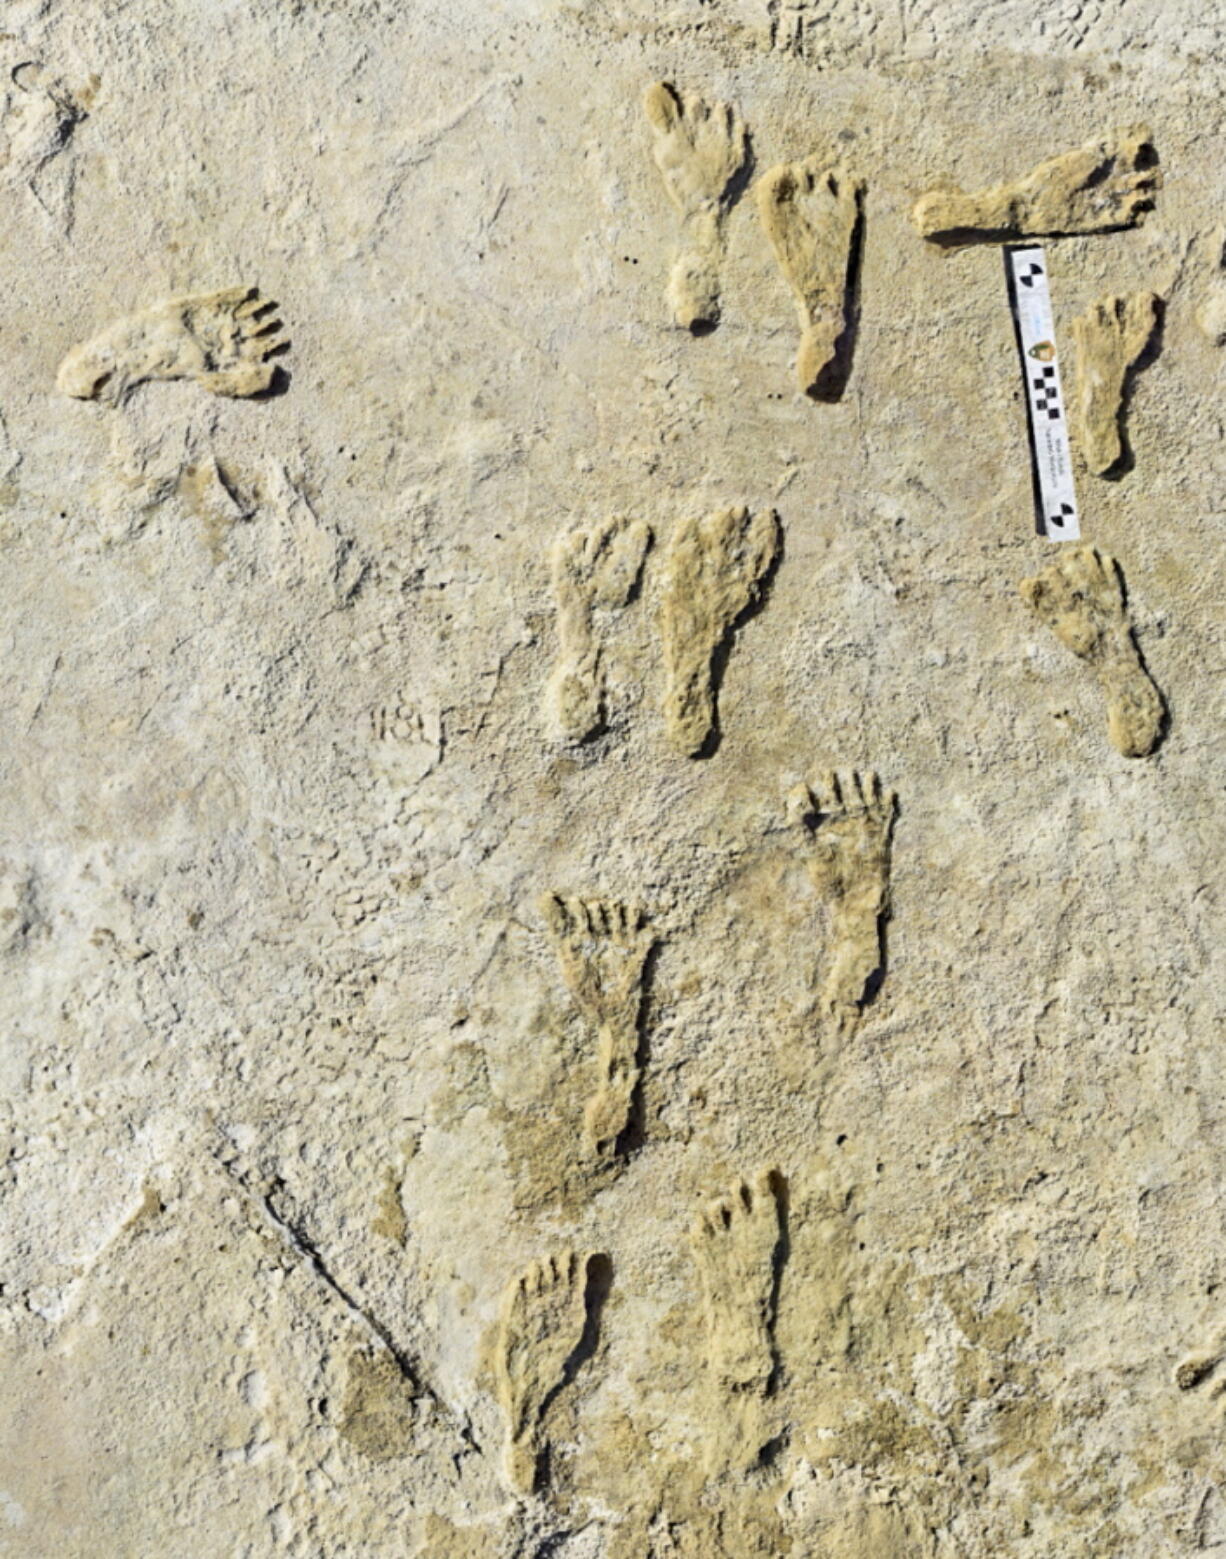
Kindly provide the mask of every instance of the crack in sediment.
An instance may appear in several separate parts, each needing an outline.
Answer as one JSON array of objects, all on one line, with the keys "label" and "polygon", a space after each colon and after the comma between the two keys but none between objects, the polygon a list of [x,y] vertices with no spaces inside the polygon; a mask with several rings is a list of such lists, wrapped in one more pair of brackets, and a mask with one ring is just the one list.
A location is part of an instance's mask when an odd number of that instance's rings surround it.
[{"label": "crack in sediment", "polygon": [[318,1247],[301,1225],[278,1211],[274,1201],[276,1194],[285,1190],[284,1182],[278,1177],[273,1180],[268,1191],[260,1191],[252,1187],[245,1176],[232,1165],[217,1157],[220,1167],[262,1210],[266,1217],[316,1277],[387,1351],[407,1381],[436,1408],[446,1413],[455,1423],[461,1439],[470,1450],[483,1455],[482,1448],[473,1435],[469,1418],[452,1408],[424,1378],[417,1364],[400,1346],[384,1323],[368,1309],[334,1276]]}]

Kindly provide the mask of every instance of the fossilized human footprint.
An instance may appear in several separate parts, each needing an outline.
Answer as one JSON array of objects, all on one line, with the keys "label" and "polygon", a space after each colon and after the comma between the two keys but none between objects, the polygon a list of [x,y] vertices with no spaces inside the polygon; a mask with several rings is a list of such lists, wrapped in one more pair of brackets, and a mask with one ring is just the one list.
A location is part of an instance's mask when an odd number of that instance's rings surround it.
[{"label": "fossilized human footprint", "polygon": [[78,125],[88,117],[81,94],[48,67],[36,61],[27,60],[3,72],[9,85],[0,98],[0,164],[5,180],[25,187],[46,215],[59,224],[66,235],[72,230],[75,175],[71,157],[62,157]]},{"label": "fossilized human footprint", "polygon": [[1128,616],[1122,572],[1114,557],[1091,546],[1075,546],[1062,551],[1049,567],[1020,585],[1022,597],[1067,648],[1093,668],[1107,700],[1109,740],[1123,756],[1138,757],[1152,753],[1160,738],[1165,710],[1161,695],[1143,663]]},{"label": "fossilized human footprint", "polygon": [[554,1396],[570,1380],[588,1321],[589,1274],[594,1255],[567,1250],[534,1262],[508,1286],[503,1296],[496,1346],[495,1364],[500,1402],[507,1420],[506,1473],[513,1487],[522,1493],[534,1492],[543,1442],[543,1419]]},{"label": "fossilized human footprint", "polygon": [[263,299],[255,287],[237,287],[213,293],[179,297],[117,320],[92,339],[71,349],[60,366],[56,381],[60,392],[75,398],[104,400],[117,407],[137,385],[152,380],[192,379],[214,395],[245,398],[268,390],[278,370],[272,359],[287,347],[275,304]]},{"label": "fossilized human footprint", "polygon": [[596,1032],[598,1055],[597,1089],[585,1109],[584,1132],[587,1149],[601,1159],[613,1156],[626,1127],[640,1074],[638,1060],[644,965],[655,940],[642,909],[600,899],[585,900],[549,894],[541,899],[541,910],[555,944],[566,985],[586,1020]]},{"label": "fossilized human footprint", "polygon": [[878,775],[871,771],[843,776],[829,772],[816,792],[803,783],[788,795],[788,816],[804,829],[809,841],[808,869],[815,886],[832,904],[831,937],[833,948],[822,997],[823,1009],[841,1031],[851,1029],[873,993],[874,983],[883,970],[883,925],[889,910],[891,839],[897,804],[895,792],[883,790]]},{"label": "fossilized human footprint", "polygon": [[1111,471],[1123,457],[1123,444],[1120,430],[1126,377],[1148,346],[1159,318],[1160,299],[1151,291],[1102,298],[1072,322],[1077,354],[1078,401],[1084,456],[1091,471],[1099,475]]},{"label": "fossilized human footprint", "polygon": [[828,167],[815,155],[803,161],[774,167],[757,182],[756,193],[760,217],[785,277],[797,299],[802,332],[797,358],[797,373],[802,391],[818,398],[841,390],[852,321],[849,317],[862,218],[863,183],[839,167]]},{"label": "fossilized human footprint", "polygon": [[679,523],[667,555],[661,622],[666,678],[664,709],[669,736],[677,751],[692,756],[701,752],[711,735],[715,720],[715,654],[743,612],[756,601],[778,552],[780,534],[777,514],[767,509],[752,515],[746,507],[733,507]]},{"label": "fossilized human footprint", "polygon": [[724,221],[737,192],[737,181],[748,160],[746,128],[734,107],[660,82],[650,86],[645,95],[645,110],[654,133],[653,154],[670,198],[681,216],[684,248],[672,268],[668,292],[676,323],[693,331],[715,326],[720,316],[720,271],[724,250]]},{"label": "fossilized human footprint", "polygon": [[692,1227],[690,1239],[702,1286],[708,1378],[713,1396],[710,1464],[747,1467],[756,1463],[763,1445],[761,1400],[767,1395],[775,1368],[773,1337],[777,1283],[776,1258],[781,1238],[778,1170],[761,1171],[752,1184],[741,1180],[728,1195],[708,1204]]},{"label": "fossilized human footprint", "polygon": [[606,712],[606,685],[603,647],[595,629],[596,613],[624,608],[634,592],[651,539],[651,529],[645,522],[617,517],[566,533],[555,542],[551,558],[552,580],[557,609],[559,648],[557,661],[545,693],[546,720],[553,734],[578,744],[602,728]]},{"label": "fossilized human footprint", "polygon": [[1086,234],[1139,224],[1151,208],[1162,179],[1148,126],[1139,125],[1043,161],[1020,179],[970,194],[954,186],[932,189],[919,199],[912,214],[921,235],[935,242],[950,245],[980,240],[1000,240],[1022,236]]}]

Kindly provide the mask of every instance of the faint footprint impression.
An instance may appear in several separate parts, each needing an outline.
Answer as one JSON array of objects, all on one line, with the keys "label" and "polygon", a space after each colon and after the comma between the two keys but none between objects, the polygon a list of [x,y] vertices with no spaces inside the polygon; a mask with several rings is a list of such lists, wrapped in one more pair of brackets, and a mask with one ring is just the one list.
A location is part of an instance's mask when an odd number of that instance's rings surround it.
[{"label": "faint footprint impression", "polygon": [[1226,344],[1226,229],[1219,228],[1211,237],[1213,259],[1210,280],[1196,311],[1196,320],[1203,335],[1215,346]]},{"label": "faint footprint impression", "polygon": [[233,1427],[239,1432],[226,1437],[232,1441],[219,1451],[219,1460],[222,1466],[231,1467],[256,1465],[268,1459],[276,1450],[275,1438],[268,1419],[271,1394],[268,1376],[260,1364],[255,1330],[249,1323],[239,1328],[236,1340],[241,1351],[232,1359],[227,1384],[232,1386],[244,1410]]},{"label": "faint footprint impression", "polygon": [[553,591],[556,599],[559,643],[558,659],[545,693],[545,719],[553,735],[578,744],[603,729],[606,717],[606,684],[603,646],[595,628],[596,610],[611,611],[625,607],[635,592],[652,534],[646,522],[616,517],[586,528],[577,528],[558,538],[551,557]]},{"label": "faint footprint impression", "polygon": [[884,976],[884,924],[889,911],[891,840],[898,799],[893,791],[884,791],[876,772],[852,772],[843,777],[829,772],[817,792],[802,783],[789,793],[787,807],[790,819],[804,830],[809,842],[808,869],[814,885],[832,905],[831,939],[833,948],[822,996],[822,1008],[840,1033],[850,1032]]},{"label": "faint footprint impression", "polygon": [[938,187],[920,197],[912,214],[921,236],[946,247],[978,241],[1000,241],[1023,236],[1055,236],[1104,232],[1141,223],[1163,181],[1148,125],[1139,125],[1046,160],[1019,179],[970,194],[953,185]]},{"label": "faint footprint impression", "polygon": [[25,188],[45,215],[67,236],[72,228],[75,173],[71,156],[53,168],[70,143],[77,125],[88,117],[85,104],[91,95],[89,87],[78,93],[44,64],[29,59],[10,68],[9,88],[0,100],[0,166],[7,180]]},{"label": "faint footprint impression", "polygon": [[275,304],[263,298],[255,287],[237,287],[216,292],[172,299],[116,321],[92,339],[71,349],[60,366],[56,385],[64,395],[84,399],[98,399],[119,407],[135,387],[147,381],[191,379],[213,394],[228,397],[250,397],[270,389],[279,371],[273,359],[289,348]]},{"label": "faint footprint impression", "polygon": [[679,523],[667,554],[661,621],[666,677],[664,710],[669,737],[676,750],[687,756],[699,756],[714,734],[716,719],[716,682],[718,654],[740,616],[757,602],[780,547],[780,530],[777,515],[770,509],[751,515],[746,507],[734,507]]},{"label": "faint footprint impression", "polygon": [[782,1238],[780,1199],[782,1180],[776,1168],[759,1173],[752,1185],[742,1179],[729,1194],[708,1204],[692,1227],[690,1239],[702,1286],[708,1380],[713,1399],[709,1420],[712,1435],[707,1462],[712,1472],[724,1467],[746,1469],[758,1463],[766,1438],[762,1401],[769,1393],[776,1366],[773,1338],[778,1281],[778,1259]]},{"label": "faint footprint impression", "polygon": [[697,333],[713,328],[720,319],[720,272],[725,248],[724,226],[727,213],[739,193],[739,182],[748,160],[747,133],[740,116],[730,104],[705,99],[695,93],[683,93],[661,81],[647,88],[644,108],[654,133],[653,154],[670,198],[680,214],[685,248],[676,259],[671,273],[668,294],[676,323]]},{"label": "faint footprint impression", "polygon": [[1148,291],[1102,298],[1072,322],[1077,355],[1077,391],[1084,459],[1094,474],[1108,475],[1123,461],[1125,450],[1121,430],[1126,379],[1147,349],[1160,318],[1161,301],[1155,293]]},{"label": "faint footprint impression", "polygon": [[863,183],[839,167],[826,166],[817,155],[803,161],[774,167],[757,182],[756,193],[760,217],[784,275],[797,300],[802,333],[797,359],[797,372],[801,390],[817,399],[836,399],[846,383],[852,343],[854,299],[862,223]]},{"label": "faint footprint impression", "polygon": [[1159,743],[1165,716],[1165,704],[1140,655],[1127,610],[1125,588],[1121,569],[1113,557],[1090,546],[1074,546],[1063,551],[1049,567],[1020,585],[1022,597],[1068,649],[1091,666],[1107,699],[1109,739],[1120,753],[1131,758],[1149,755]]},{"label": "faint footprint impression", "polygon": [[582,900],[548,893],[540,901],[541,910],[555,945],[566,984],[584,1018],[596,1032],[598,1051],[598,1087],[585,1108],[584,1135],[587,1150],[601,1160],[614,1158],[629,1122],[633,1100],[640,1078],[639,1054],[644,965],[655,940],[642,909],[600,899]]},{"label": "faint footprint impression", "polygon": [[412,1449],[420,1389],[386,1347],[373,1352],[369,1347],[353,1348],[347,1357],[345,1394],[340,1410],[338,1433],[365,1455],[376,1461],[393,1460],[407,1455]]},{"label": "faint footprint impression", "polygon": [[536,1261],[507,1287],[502,1304],[495,1359],[499,1399],[507,1420],[506,1474],[515,1490],[530,1495],[536,1488],[543,1444],[543,1420],[554,1397],[572,1378],[581,1360],[578,1355],[589,1325],[589,1284],[594,1255],[568,1251]]}]

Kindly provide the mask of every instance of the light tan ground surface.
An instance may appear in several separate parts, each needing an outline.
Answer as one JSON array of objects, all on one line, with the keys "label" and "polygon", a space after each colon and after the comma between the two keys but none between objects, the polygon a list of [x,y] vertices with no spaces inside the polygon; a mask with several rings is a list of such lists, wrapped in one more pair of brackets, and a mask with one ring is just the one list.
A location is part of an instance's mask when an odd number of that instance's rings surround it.
[{"label": "light tan ground surface", "polygon": [[[9,0],[0,19],[4,296],[0,334],[0,540],[5,668],[0,918],[4,1156],[0,1218],[0,1553],[61,1559],[377,1559],[1157,1558],[1226,1548],[1223,1002],[1224,428],[1221,313],[1226,24],[1214,2],[615,0]],[[1062,550],[1034,536],[1022,384],[997,244],[948,249],[916,229],[915,203],[1027,220],[1100,181],[1002,196],[1043,162],[1147,124],[1163,178],[1138,226],[1048,243],[1066,395],[1074,397],[1073,321],[1109,298],[1157,294],[1160,329],[1124,388],[1124,465],[1103,479],[1076,453],[1085,540],[1120,566],[1128,595],[1071,567],[1022,598]],[[847,201],[817,198],[770,239],[754,182],[810,158],[863,198],[858,261],[841,255]],[[798,392],[802,332],[851,324],[842,384],[821,401]],[[1165,703],[1164,731],[1147,757],[1153,714],[1129,633]],[[682,304],[719,321],[697,336],[674,322]]]}]

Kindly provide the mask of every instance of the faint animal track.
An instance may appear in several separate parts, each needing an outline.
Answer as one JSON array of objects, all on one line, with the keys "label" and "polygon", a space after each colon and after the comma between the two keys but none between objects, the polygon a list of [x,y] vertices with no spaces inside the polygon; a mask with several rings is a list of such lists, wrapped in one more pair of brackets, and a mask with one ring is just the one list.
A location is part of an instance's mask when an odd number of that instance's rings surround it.
[{"label": "faint animal track", "polygon": [[823,990],[823,1008],[841,1033],[851,1030],[874,993],[884,971],[883,927],[888,914],[892,831],[898,802],[894,791],[883,791],[878,774],[852,772],[844,778],[829,772],[817,793],[802,783],[788,797],[788,814],[809,836],[808,870],[815,886],[832,904],[831,938],[833,951]]},{"label": "faint animal track", "polygon": [[708,1462],[713,1471],[722,1466],[749,1468],[758,1461],[764,1442],[761,1401],[768,1393],[775,1370],[773,1335],[778,1274],[775,1262],[782,1238],[779,1171],[772,1169],[761,1172],[752,1185],[741,1180],[727,1196],[710,1202],[693,1225],[690,1238],[702,1286],[709,1382],[715,1399],[711,1414],[713,1435]]},{"label": "faint animal track", "polygon": [[263,299],[255,287],[236,287],[213,293],[175,298],[116,321],[90,340],[71,349],[60,366],[56,384],[63,394],[82,399],[98,399],[119,407],[135,387],[148,381],[191,379],[213,394],[226,397],[250,397],[270,389],[278,370],[272,359],[288,347],[275,304]]},{"label": "faint animal track", "polygon": [[606,685],[603,647],[595,632],[595,611],[624,608],[634,593],[651,540],[651,529],[646,523],[618,517],[562,535],[554,545],[551,562],[553,588],[557,607],[559,655],[545,694],[546,717],[552,732],[568,742],[580,743],[603,728],[606,715]]},{"label": "faint animal track", "polygon": [[568,1251],[536,1261],[507,1287],[502,1303],[495,1362],[499,1397],[507,1422],[506,1473],[513,1488],[530,1495],[536,1489],[543,1442],[542,1423],[551,1401],[573,1375],[589,1319],[589,1277],[594,1255]]},{"label": "faint animal track", "polygon": [[638,1061],[644,966],[655,940],[641,909],[603,900],[585,900],[549,894],[541,898],[541,910],[555,944],[566,984],[585,1019],[596,1032],[598,1048],[598,1087],[585,1109],[584,1132],[587,1149],[599,1158],[613,1158],[628,1124],[640,1072]]},{"label": "faint animal track", "polygon": [[1053,564],[1020,586],[1022,597],[1067,649],[1091,665],[1107,700],[1109,740],[1123,756],[1139,757],[1151,754],[1161,738],[1165,711],[1164,701],[1142,660],[1127,612],[1123,575],[1115,558],[1088,545],[1064,549]]},{"label": "faint animal track", "polygon": [[1119,465],[1125,453],[1121,433],[1126,378],[1148,347],[1160,317],[1161,301],[1152,291],[1101,298],[1072,323],[1077,353],[1078,397],[1084,456],[1091,472],[1102,475]]},{"label": "faint animal track", "polygon": [[995,241],[1022,236],[1050,236],[1097,233],[1141,223],[1163,181],[1148,126],[1139,125],[1043,161],[1020,179],[971,194],[955,186],[935,188],[918,199],[912,215],[923,238],[949,246],[978,241]]},{"label": "faint animal track", "polygon": [[654,133],[653,156],[671,200],[681,216],[684,249],[673,265],[667,293],[677,325],[696,331],[713,328],[720,319],[720,272],[724,251],[724,221],[738,191],[738,180],[748,162],[746,126],[733,106],[682,91],[660,81],[647,89],[644,108]]},{"label": "faint animal track", "polygon": [[715,730],[716,655],[740,616],[757,601],[779,550],[780,533],[777,515],[770,509],[751,515],[746,507],[735,507],[681,522],[674,533],[667,557],[661,623],[666,674],[664,709],[670,740],[678,751],[689,756],[699,756]]},{"label": "faint animal track", "polygon": [[838,395],[845,381],[853,321],[851,316],[862,216],[863,184],[840,167],[828,167],[815,155],[803,161],[774,167],[757,182],[756,193],[761,222],[799,307],[802,335],[797,357],[797,372],[801,390],[819,399]]},{"label": "faint animal track", "polygon": [[10,69],[11,87],[0,104],[0,166],[9,180],[25,187],[44,214],[69,235],[72,227],[75,174],[69,158],[65,170],[52,178],[50,168],[68,146],[77,125],[88,117],[82,97],[44,65],[28,60]]}]

